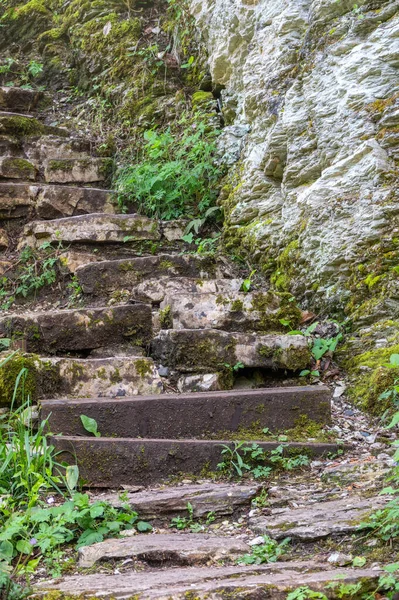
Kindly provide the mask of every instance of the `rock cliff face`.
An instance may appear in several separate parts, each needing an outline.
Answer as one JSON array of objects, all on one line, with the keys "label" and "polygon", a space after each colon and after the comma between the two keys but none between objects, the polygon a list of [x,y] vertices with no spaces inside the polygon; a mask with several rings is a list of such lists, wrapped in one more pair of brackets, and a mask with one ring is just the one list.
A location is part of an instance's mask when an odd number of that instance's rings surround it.
[{"label": "rock cliff face", "polygon": [[331,315],[348,316],[357,324],[367,325],[377,320],[399,317],[398,277],[399,253],[398,143],[399,137],[399,3],[391,0],[358,1],[334,0],[191,0],[191,10],[207,43],[213,83],[223,88],[221,102],[227,127],[222,136],[226,162],[234,163],[221,197],[227,214],[226,243],[256,257],[277,288],[295,293],[305,306],[325,310]]}]

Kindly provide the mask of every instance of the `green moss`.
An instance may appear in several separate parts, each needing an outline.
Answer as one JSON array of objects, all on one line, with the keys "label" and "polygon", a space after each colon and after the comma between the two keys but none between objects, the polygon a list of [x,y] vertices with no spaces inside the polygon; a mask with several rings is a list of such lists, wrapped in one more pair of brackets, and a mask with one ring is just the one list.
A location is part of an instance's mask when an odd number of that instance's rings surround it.
[{"label": "green moss", "polygon": [[41,123],[35,119],[17,115],[9,116],[2,116],[0,112],[0,134],[8,134],[20,138],[44,134],[47,128]]},{"label": "green moss", "polygon": [[135,367],[136,371],[141,378],[145,378],[147,375],[151,375],[153,371],[153,364],[151,360],[147,359],[139,359],[135,361]]},{"label": "green moss", "polygon": [[2,170],[5,177],[27,179],[34,179],[36,175],[36,169],[32,163],[25,159],[9,157],[2,160]]},{"label": "green moss", "polygon": [[121,382],[122,382],[123,378],[121,376],[119,368],[115,368],[110,375],[109,379],[112,384],[117,384]]},{"label": "green moss", "polygon": [[242,300],[236,299],[231,304],[230,308],[231,312],[239,312],[243,311],[244,306]]},{"label": "green moss", "polygon": [[10,359],[4,367],[0,369],[0,406],[10,406],[12,401],[13,396],[17,379],[23,369],[27,369],[21,378],[19,386],[16,393],[16,401],[17,405],[29,398],[33,402],[37,401],[38,383],[38,365],[37,356],[17,353]]},{"label": "green moss", "polygon": [[75,164],[75,161],[67,159],[62,160],[60,159],[57,160],[53,159],[54,160],[49,160],[47,166],[48,170],[52,171],[56,171],[71,172]]},{"label": "green moss", "polygon": [[391,406],[389,400],[381,400],[378,396],[388,388],[391,387],[395,380],[399,378],[399,368],[390,368],[383,366],[389,363],[390,355],[399,353],[399,343],[391,346],[368,351],[351,358],[344,361],[344,365],[347,369],[353,381],[348,391],[350,396],[354,401],[374,414],[382,414],[385,410]]},{"label": "green moss", "polygon": [[159,311],[159,318],[160,324],[162,329],[172,329],[173,327],[173,320],[171,312],[171,306],[169,305]]}]

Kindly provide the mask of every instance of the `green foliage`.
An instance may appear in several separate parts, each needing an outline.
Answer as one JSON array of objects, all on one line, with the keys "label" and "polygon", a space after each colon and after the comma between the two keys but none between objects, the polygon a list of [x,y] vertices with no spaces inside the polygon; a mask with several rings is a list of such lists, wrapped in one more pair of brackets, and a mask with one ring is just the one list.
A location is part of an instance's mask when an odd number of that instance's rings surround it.
[{"label": "green foliage", "polygon": [[321,592],[313,590],[307,586],[300,586],[292,591],[287,595],[286,600],[327,600],[327,596]]},{"label": "green foliage", "polygon": [[80,417],[82,423],[84,428],[87,432],[91,433],[96,437],[101,437],[101,435],[99,431],[98,430],[98,426],[96,420],[87,416],[82,414]]},{"label": "green foliage", "polygon": [[0,278],[0,308],[3,310],[8,310],[18,298],[28,298],[35,295],[37,291],[56,282],[57,278],[57,267],[59,258],[60,248],[54,249],[49,243],[45,243],[36,250],[27,246],[22,250],[10,276],[4,276]]},{"label": "green foliage", "polygon": [[[186,127],[180,135],[168,129],[163,132],[148,129],[144,134],[145,142],[141,158],[133,164],[120,169],[116,177],[115,186],[119,193],[119,202],[122,208],[126,208],[130,203],[137,203],[140,211],[148,216],[168,220],[183,217],[198,217],[206,218],[210,216],[209,209],[215,210],[214,204],[219,193],[219,182],[223,171],[216,165],[214,160],[216,131],[209,128],[205,120],[199,119],[191,123],[187,122]],[[184,118],[179,123],[182,127],[185,122]]]},{"label": "green foliage", "polygon": [[81,302],[82,298],[83,291],[78,279],[75,274],[67,285],[67,288],[70,292],[68,304],[68,307],[72,307],[75,306]]},{"label": "green foliage", "polygon": [[256,270],[252,270],[250,274],[243,282],[241,286],[241,291],[248,293],[250,291],[252,284],[252,279],[256,272]]},{"label": "green foliage", "polygon": [[258,444],[254,443],[250,445],[243,441],[238,442],[236,441],[230,445],[222,444],[222,453],[223,461],[217,465],[218,470],[231,477],[237,476],[241,477],[246,473],[252,475],[255,479],[266,478],[274,471],[279,470],[284,470],[289,471],[302,468],[309,465],[309,458],[305,455],[300,454],[294,457],[288,457],[284,456],[284,447],[282,444],[270,452],[265,452]]},{"label": "green foliage", "polygon": [[238,564],[250,565],[255,564],[272,563],[277,561],[282,555],[286,553],[286,548],[290,541],[288,537],[282,540],[280,543],[266,535],[263,536],[264,544],[253,546],[250,553],[244,555],[237,560]]},{"label": "green foliage", "polygon": [[[314,322],[303,331],[299,330],[294,330],[288,331],[289,335],[303,335],[312,340],[311,350],[312,356],[317,363],[327,353],[332,356],[343,337],[342,333],[338,331],[337,335],[330,338],[317,337],[313,335],[320,322]],[[311,371],[306,370],[301,372],[300,376],[305,376],[311,374],[312,376],[319,376],[319,373],[316,375],[316,370]]]},{"label": "green foliage", "polygon": [[[375,538],[377,537],[386,542],[399,539],[399,440],[395,440],[392,445],[396,449],[393,458],[396,466],[392,470],[388,480],[392,485],[383,489],[380,494],[392,496],[392,499],[383,508],[371,514],[367,521],[360,524],[360,528],[370,530]],[[394,386],[385,392],[387,398],[390,398],[397,409],[398,401],[399,387],[395,379]],[[391,419],[386,429],[397,429],[399,422],[399,410],[393,413],[388,410],[387,413],[391,412]],[[386,366],[389,368],[397,368],[398,354],[391,354],[390,361]]]},{"label": "green foliage", "polygon": [[[174,528],[180,530],[184,530],[188,529],[192,532],[196,533],[200,532],[204,530],[204,525],[194,519],[194,510],[192,504],[188,501],[187,506],[188,517],[184,517],[178,516],[171,519],[170,528]],[[209,512],[206,517],[205,525],[209,525],[215,520],[215,516],[213,512]]]},{"label": "green foliage", "polygon": [[135,528],[140,531],[147,531],[152,528],[147,522],[139,521],[137,513],[128,506],[124,505],[122,510],[115,508],[106,502],[98,501],[92,504],[87,494],[75,493],[72,498],[57,506],[35,505],[23,510],[10,511],[7,507],[0,506],[0,559],[9,564],[15,558],[21,555],[29,561],[39,558],[44,558],[51,569],[53,577],[60,574],[60,569],[57,563],[59,556],[58,552],[63,546],[73,544],[76,549],[102,541],[108,537],[113,537],[123,530]]}]

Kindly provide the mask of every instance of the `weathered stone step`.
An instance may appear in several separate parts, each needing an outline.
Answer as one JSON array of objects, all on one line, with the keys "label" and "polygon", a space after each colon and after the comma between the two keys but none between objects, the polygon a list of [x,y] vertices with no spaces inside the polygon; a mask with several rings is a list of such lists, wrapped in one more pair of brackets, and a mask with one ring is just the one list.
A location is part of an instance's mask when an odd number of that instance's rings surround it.
[{"label": "weathered stone step", "polygon": [[[160,304],[166,297],[170,298],[178,294],[226,294],[239,291],[243,281],[242,279],[207,279],[176,277],[162,277],[155,279],[147,278],[132,288],[131,293],[132,298],[144,302],[149,302],[153,304]],[[170,301],[166,301],[163,308],[167,308],[170,304]]]},{"label": "weathered stone step", "polygon": [[176,293],[166,296],[160,308],[170,307],[170,316],[172,320],[174,329],[220,329],[237,332],[241,331],[246,332],[253,331],[266,332],[287,331],[286,323],[289,322],[293,330],[299,325],[301,318],[301,312],[295,305],[290,294],[282,294],[271,292],[258,292],[249,293],[188,293]]},{"label": "weathered stone step", "polygon": [[335,582],[346,584],[360,584],[359,596],[366,595],[377,588],[378,579],[383,571],[376,569],[333,568],[327,563],[308,561],[300,562],[279,562],[267,565],[207,567],[189,567],[138,572],[134,570],[115,575],[93,574],[86,575],[66,576],[59,580],[40,583],[35,588],[32,598],[52,597],[85,600],[92,598],[114,599],[140,598],[140,600],[171,599],[175,600],[202,599],[224,600],[228,598],[255,600],[285,600],[289,592],[301,587],[325,594],[331,600],[337,600],[339,586],[326,588],[328,583]]},{"label": "weathered stone step", "polygon": [[63,160],[67,159],[80,160],[85,160],[90,159],[91,153],[91,145],[89,141],[79,138],[61,138],[54,135],[41,135],[38,137],[16,139],[15,137],[8,135],[2,135],[0,138],[0,156],[4,156],[28,160],[32,162],[34,166],[42,172],[47,161],[50,160]]},{"label": "weathered stone step", "polygon": [[[149,395],[162,393],[163,385],[156,367],[151,358],[130,356],[128,357],[120,357],[89,359],[63,358],[56,357],[42,359],[43,369],[47,375],[51,371],[54,384],[47,393],[47,397],[77,398],[114,398],[129,397],[137,395]],[[76,408],[76,404],[69,405],[68,399],[68,407]],[[39,392],[40,397],[46,397]]]},{"label": "weathered stone step", "polygon": [[148,344],[152,335],[152,318],[150,306],[143,304],[136,304],[106,308],[65,310],[25,313],[20,315],[13,314],[0,318],[0,336],[15,339],[26,339],[28,352],[33,352],[41,354],[61,354],[71,352],[88,352],[96,348],[109,347],[114,345],[141,346]]},{"label": "weathered stone step", "polygon": [[218,263],[215,258],[189,255],[159,254],[155,256],[138,257],[121,260],[111,260],[92,263],[79,267],[76,271],[76,275],[84,293],[100,297],[109,295],[116,291],[126,289],[138,298],[162,298],[162,286],[174,278],[191,278],[197,280],[197,287],[208,284],[204,280],[211,278],[222,278],[229,274],[229,269],[222,263]]},{"label": "weathered stone step", "polygon": [[134,438],[138,437],[162,439],[203,437],[212,434],[223,436],[227,432],[235,432],[240,436],[240,430],[254,430],[254,423],[261,437],[263,428],[269,428],[272,432],[282,431],[295,427],[299,419],[305,416],[318,424],[329,424],[331,416],[330,389],[324,386],[302,386],[251,390],[236,390],[221,392],[212,392],[181,394],[168,394],[161,396],[143,396],[132,398],[124,398],[115,402],[101,398],[89,400],[50,400],[42,402],[42,413],[45,418],[49,417],[51,430],[68,435],[84,435],[85,431],[80,420],[81,412],[95,419],[103,436],[107,437]]},{"label": "weathered stone step", "polygon": [[114,193],[103,189],[63,186],[53,185],[5,182],[0,182],[0,219],[7,219],[34,216],[44,219],[54,219],[100,212],[114,215],[116,208],[113,199]]},{"label": "weathered stone step", "polygon": [[83,159],[72,159],[68,158],[56,159],[51,159],[46,162],[44,175],[46,183],[56,183],[60,184],[75,183],[85,184],[104,181],[108,178],[111,172],[113,161],[109,158],[101,158],[90,157]]},{"label": "weathered stone step", "polygon": [[370,497],[351,496],[340,499],[323,502],[317,502],[303,507],[272,509],[271,514],[267,516],[255,516],[250,519],[250,527],[259,534],[266,534],[276,539],[281,539],[287,537],[304,542],[310,542],[330,536],[346,536],[356,532],[360,523],[371,512],[381,508],[387,503],[387,497],[382,496]]},{"label": "weathered stone step", "polygon": [[79,557],[78,566],[82,568],[90,568],[100,561],[130,558],[154,565],[165,566],[172,565],[199,565],[207,563],[216,563],[222,560],[235,560],[238,556],[250,551],[250,547],[243,541],[227,537],[197,533],[169,533],[160,535],[147,535],[143,534],[121,539],[111,539],[79,549]]},{"label": "weathered stone step", "polygon": [[25,112],[29,112],[38,110],[46,106],[50,102],[49,99],[43,91],[32,90],[15,87],[8,87],[2,86],[0,89],[0,111]]},{"label": "weathered stone step", "polygon": [[33,247],[40,245],[45,241],[69,244],[84,244],[88,245],[103,244],[127,243],[146,240],[155,242],[161,239],[160,225],[157,221],[136,214],[132,215],[112,215],[100,213],[57,219],[50,221],[35,221],[28,224],[25,228],[20,243],[22,245],[29,245]]},{"label": "weathered stone step", "polygon": [[211,329],[183,330],[162,330],[153,340],[151,344],[151,356],[161,364],[182,372],[214,372],[226,364],[232,367],[239,362],[246,367],[257,367],[271,369],[283,369],[294,371],[306,368],[309,364],[311,356],[307,340],[304,336],[279,334],[265,335],[226,332],[219,330]]},{"label": "weathered stone step", "polygon": [[[214,471],[221,460],[221,446],[225,444],[234,445],[228,440],[166,439],[154,439],[142,438],[138,439],[73,436],[56,436],[51,441],[60,452],[58,459],[70,464],[76,458],[82,478],[92,487],[105,488],[118,488],[122,485],[150,485],[181,474],[199,475],[205,471]],[[333,443],[291,442],[285,446],[284,452],[306,453],[311,456],[320,456],[337,451],[338,445]],[[275,442],[254,441],[267,452],[273,450],[282,443]]]},{"label": "weathered stone step", "polygon": [[7,179],[30,180],[34,181],[37,176],[37,169],[33,163],[24,158],[8,157],[0,157],[0,179]]},{"label": "weathered stone step", "polygon": [[8,112],[0,112],[0,136],[10,136],[19,140],[46,135],[55,135],[59,137],[64,137],[68,136],[68,131],[62,128],[46,125],[31,115]]},{"label": "weathered stone step", "polygon": [[252,500],[259,494],[262,488],[262,484],[253,483],[244,485],[240,484],[220,482],[198,484],[187,484],[175,486],[166,486],[162,488],[131,492],[127,490],[122,501],[119,493],[104,493],[96,495],[93,500],[105,501],[118,508],[127,503],[143,518],[154,520],[168,519],[179,514],[183,516],[187,511],[187,503],[191,504],[194,518],[204,518],[210,511],[217,516],[231,515],[238,509],[250,505]]}]

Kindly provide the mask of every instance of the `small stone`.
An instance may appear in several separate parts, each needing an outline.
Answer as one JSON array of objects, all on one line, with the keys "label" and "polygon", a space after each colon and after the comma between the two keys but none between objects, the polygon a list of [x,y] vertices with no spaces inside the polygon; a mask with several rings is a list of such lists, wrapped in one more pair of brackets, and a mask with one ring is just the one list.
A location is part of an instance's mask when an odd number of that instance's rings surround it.
[{"label": "small stone", "polygon": [[168,367],[165,367],[161,365],[158,368],[158,373],[160,377],[168,377],[170,372]]},{"label": "small stone", "polygon": [[330,564],[332,564],[340,566],[344,566],[352,563],[352,555],[348,555],[343,553],[338,552],[331,554],[327,559]]},{"label": "small stone", "polygon": [[247,543],[251,546],[261,545],[264,543],[264,539],[263,536],[259,536],[257,537]]},{"label": "small stone", "polygon": [[0,229],[0,249],[7,249],[9,245],[9,240],[7,232],[4,229]]}]

